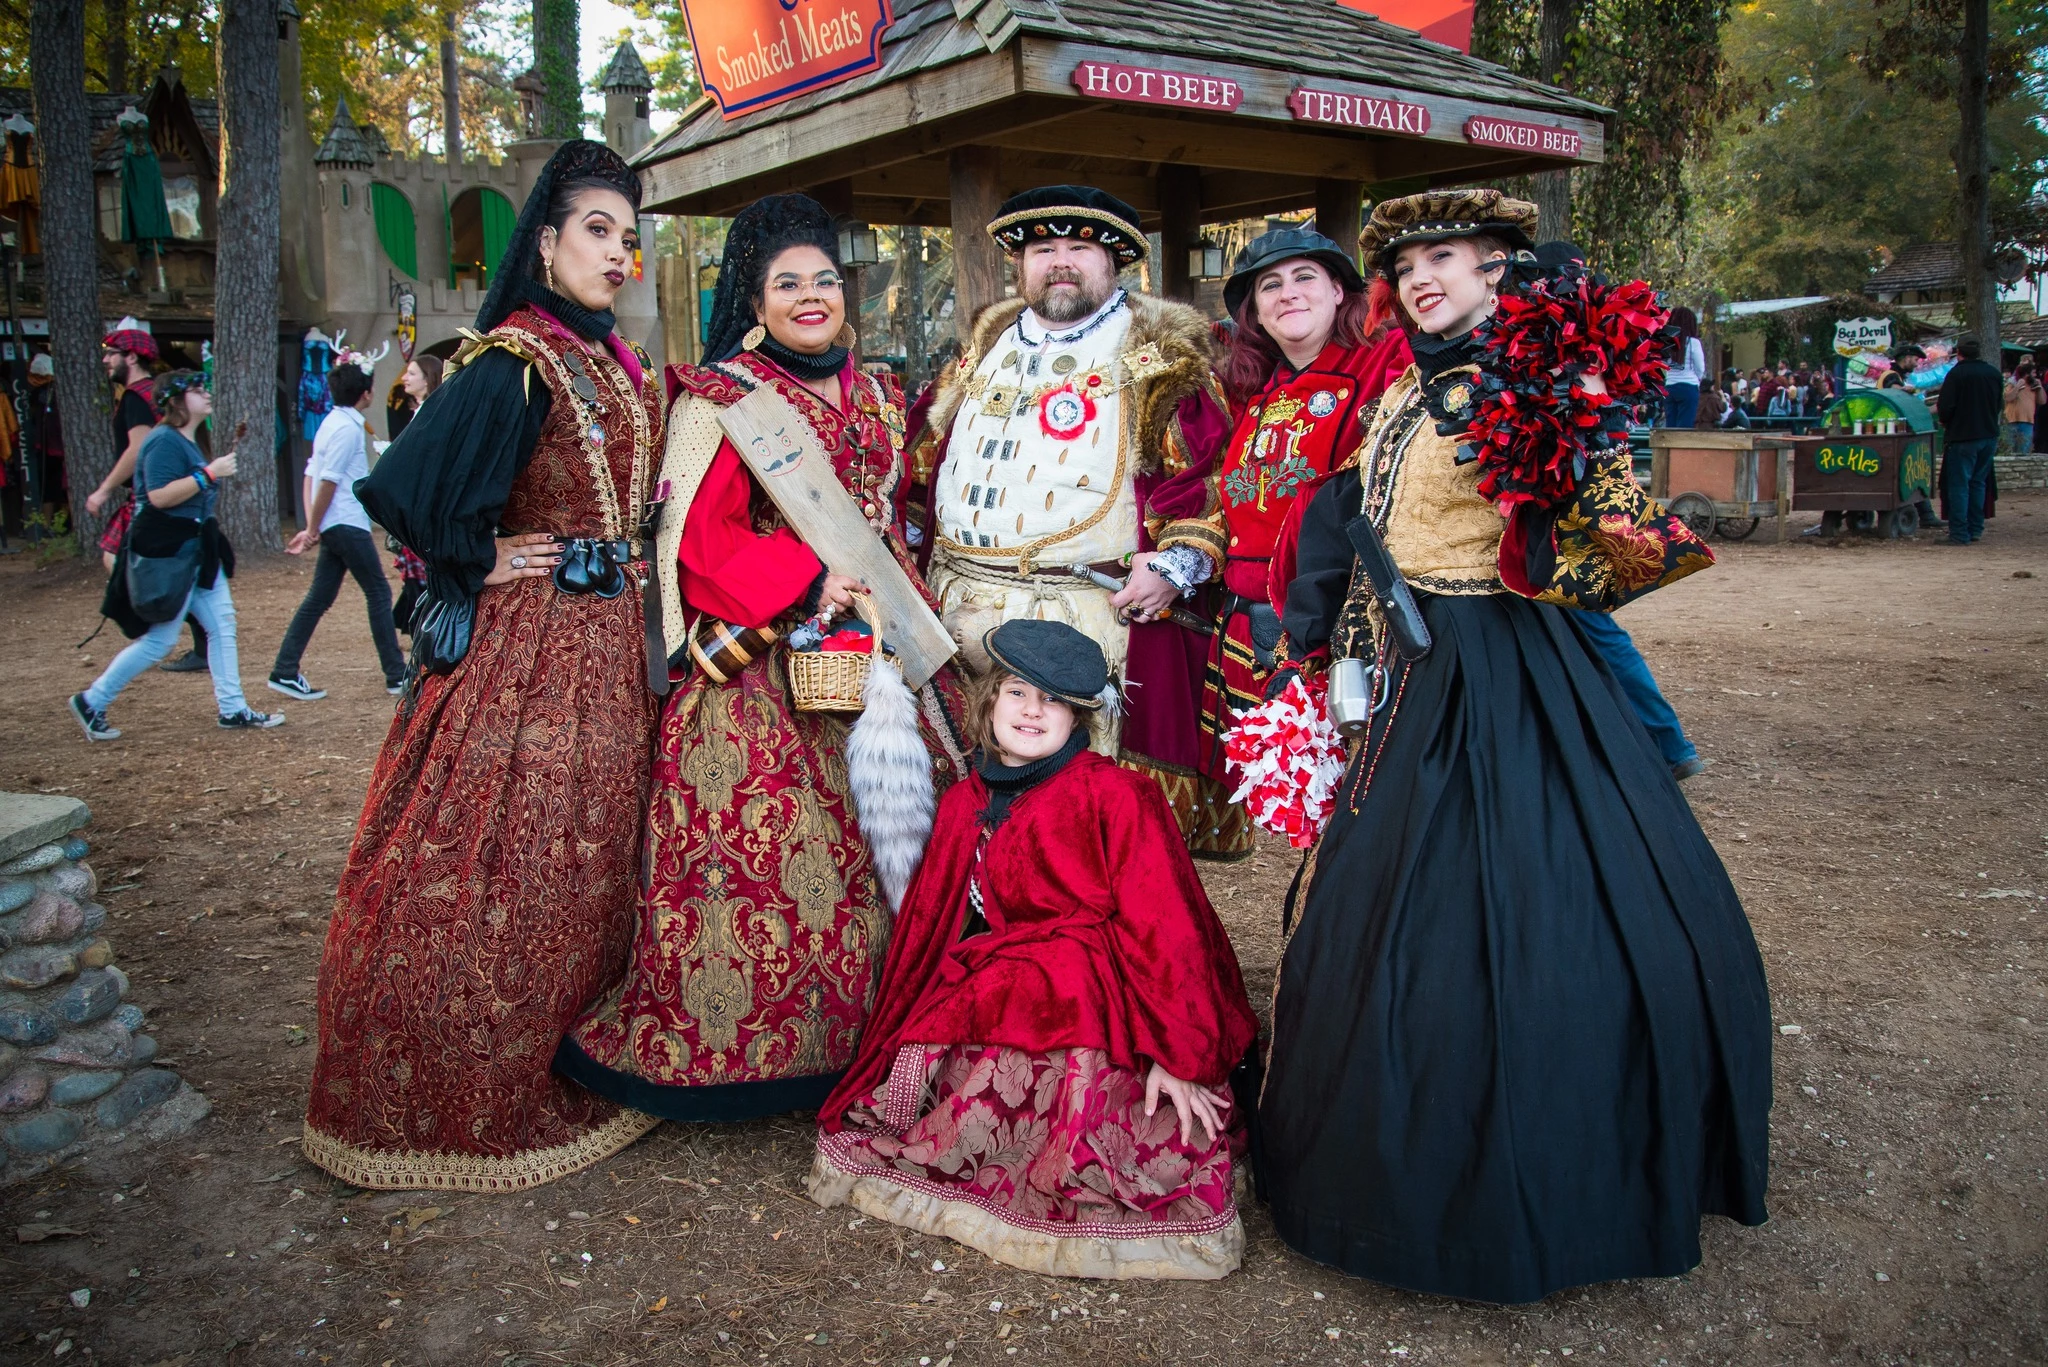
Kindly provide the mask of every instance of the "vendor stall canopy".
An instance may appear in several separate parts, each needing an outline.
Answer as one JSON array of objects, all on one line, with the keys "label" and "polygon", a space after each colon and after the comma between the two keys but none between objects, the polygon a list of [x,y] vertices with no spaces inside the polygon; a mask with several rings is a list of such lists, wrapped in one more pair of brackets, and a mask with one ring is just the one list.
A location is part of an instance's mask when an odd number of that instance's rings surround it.
[{"label": "vendor stall canopy", "polygon": [[1921,398],[1900,388],[1848,390],[1825,411],[1824,426],[1849,431],[1856,421],[1872,422],[1896,419],[1905,425],[1902,430],[1916,434],[1934,432],[1939,425],[1933,412]]},{"label": "vendor stall canopy", "polygon": [[[1601,161],[1607,110],[1327,0],[898,0],[874,70],[729,119],[707,97],[634,159],[646,178],[648,212],[729,216],[761,195],[802,189],[840,215],[874,223],[981,228],[1005,196],[1038,184],[1094,184],[1138,208],[1146,230],[1162,232],[1164,284],[1171,293],[1203,224],[1314,207],[1323,231],[1349,245],[1364,199]],[[963,260],[964,303],[981,303],[975,265]]]}]

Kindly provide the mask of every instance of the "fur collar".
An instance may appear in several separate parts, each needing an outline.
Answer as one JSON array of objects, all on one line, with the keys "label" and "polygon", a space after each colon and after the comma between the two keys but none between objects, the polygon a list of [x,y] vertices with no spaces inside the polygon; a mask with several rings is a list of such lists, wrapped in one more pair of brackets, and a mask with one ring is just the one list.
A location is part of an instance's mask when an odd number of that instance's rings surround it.
[{"label": "fur collar", "polygon": [[[1152,349],[1166,362],[1165,367],[1140,385],[1135,396],[1139,467],[1145,473],[1160,469],[1166,432],[1180,400],[1202,389],[1215,390],[1213,337],[1208,322],[1194,307],[1132,291],[1127,298],[1132,317],[1125,350]],[[926,423],[926,432],[938,441],[946,441],[964,396],[965,383],[985,356],[1026,307],[1022,298],[1009,298],[984,308],[973,320],[969,343],[960,361],[940,375]]]}]

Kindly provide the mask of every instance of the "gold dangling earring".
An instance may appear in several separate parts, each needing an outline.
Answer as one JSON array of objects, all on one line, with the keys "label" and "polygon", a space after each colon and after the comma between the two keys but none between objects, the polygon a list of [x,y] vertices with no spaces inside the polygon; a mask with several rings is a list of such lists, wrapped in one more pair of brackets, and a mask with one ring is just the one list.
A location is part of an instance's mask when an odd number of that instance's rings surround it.
[{"label": "gold dangling earring", "polygon": [[744,335],[742,341],[742,350],[749,351],[755,350],[766,339],[767,331],[763,325],[757,324]]},{"label": "gold dangling earring", "polygon": [[842,324],[842,327],[835,336],[835,345],[851,349],[858,340],[858,335],[850,321]]},{"label": "gold dangling earring", "polygon": [[550,292],[559,293],[556,287],[555,279],[553,275],[551,261],[544,261],[544,268],[546,279],[546,285]]}]

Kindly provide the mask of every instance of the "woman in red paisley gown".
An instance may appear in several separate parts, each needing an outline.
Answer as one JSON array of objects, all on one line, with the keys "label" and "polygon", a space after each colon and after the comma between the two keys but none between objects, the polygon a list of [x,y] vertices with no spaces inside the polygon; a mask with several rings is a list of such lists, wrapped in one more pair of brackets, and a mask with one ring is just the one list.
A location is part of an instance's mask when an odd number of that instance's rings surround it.
[{"label": "woman in red paisley gown", "polygon": [[[646,842],[646,882],[629,974],[585,1013],[561,1044],[556,1071],[624,1106],[682,1122],[736,1120],[818,1107],[853,1055],[872,997],[890,920],[871,839],[914,861],[929,830],[929,807],[921,831],[864,830],[851,793],[845,717],[795,708],[782,639],[802,620],[850,606],[857,582],[831,572],[783,520],[718,425],[718,413],[762,385],[771,386],[807,425],[874,531],[919,584],[902,532],[908,481],[902,450],[902,403],[893,383],[862,372],[849,353],[836,228],[815,201],[793,194],[768,198],[746,209],[730,227],[706,354],[710,365],[671,368],[670,435],[660,474],[669,496],[657,561],[667,642],[722,632],[749,640],[751,658],[721,680],[674,652],[676,687],[661,717]],[[946,667],[918,692],[916,728],[923,745],[904,780],[942,789],[961,769],[954,676]]]},{"label": "woman in red paisley gown", "polygon": [[1239,255],[1224,288],[1225,304],[1235,324],[1220,370],[1235,424],[1221,467],[1220,499],[1227,537],[1220,636],[1206,669],[1201,717],[1204,761],[1211,778],[1227,781],[1221,743],[1240,712],[1258,704],[1273,670],[1287,583],[1273,580],[1275,549],[1292,511],[1307,502],[1331,474],[1353,460],[1383,392],[1412,362],[1404,334],[1372,317],[1366,286],[1350,253],[1313,229],[1281,228],[1256,237]]},{"label": "woman in red paisley gown", "polygon": [[543,1183],[600,1161],[658,1123],[554,1076],[549,1065],[566,1025],[622,972],[630,945],[655,708],[637,580],[645,578],[642,517],[662,428],[661,400],[645,354],[615,334],[610,306],[632,263],[639,178],[603,145],[578,139],[558,149],[540,175],[456,368],[357,490],[372,515],[428,564],[429,588],[414,623],[414,672],[371,779],[358,834],[341,882],[319,977],[319,1045],[303,1142],[310,1159],[347,1182],[372,1188],[512,1191]]}]

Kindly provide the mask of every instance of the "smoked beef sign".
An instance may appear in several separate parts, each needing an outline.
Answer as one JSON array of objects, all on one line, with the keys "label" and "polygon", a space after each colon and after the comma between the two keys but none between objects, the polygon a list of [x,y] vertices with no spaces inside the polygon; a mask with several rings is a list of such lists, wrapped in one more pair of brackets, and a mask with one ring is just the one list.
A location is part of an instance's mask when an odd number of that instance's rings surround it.
[{"label": "smoked beef sign", "polygon": [[1578,132],[1563,127],[1539,125],[1487,116],[1473,116],[1464,124],[1464,133],[1467,141],[1473,144],[1513,149],[1562,158],[1577,158],[1581,153],[1582,137]]},{"label": "smoked beef sign", "polygon": [[889,0],[683,0],[683,8],[699,70],[706,87],[727,120],[874,69],[880,64],[880,41],[892,17]]},{"label": "smoked beef sign", "polygon": [[1426,106],[1377,97],[1299,87],[1289,97],[1289,108],[1297,120],[1347,126],[1366,130],[1419,137],[1427,134],[1431,126],[1431,113]]}]

